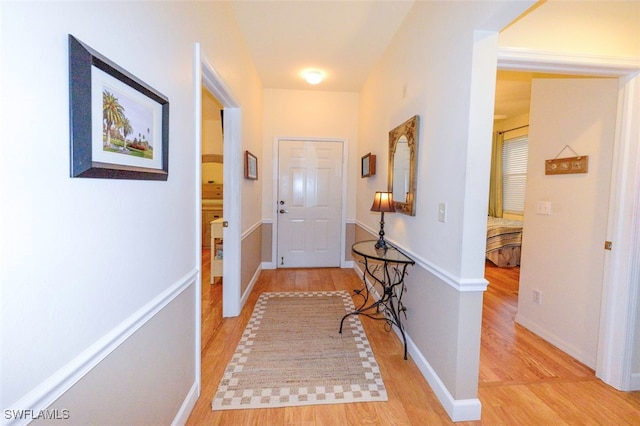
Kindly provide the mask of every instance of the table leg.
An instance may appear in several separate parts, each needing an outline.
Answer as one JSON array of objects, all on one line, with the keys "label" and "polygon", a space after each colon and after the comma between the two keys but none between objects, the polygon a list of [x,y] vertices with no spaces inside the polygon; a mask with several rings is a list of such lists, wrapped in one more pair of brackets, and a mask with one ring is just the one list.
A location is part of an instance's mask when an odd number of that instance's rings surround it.
[{"label": "table leg", "polygon": [[[353,311],[343,316],[340,325],[339,333],[342,333],[343,325],[346,318],[352,315],[364,315],[373,319],[386,321],[391,327],[396,326],[400,332],[404,347],[404,359],[407,360],[407,346],[406,337],[401,320],[400,315],[405,309],[402,303],[402,295],[404,291],[404,277],[406,270],[406,265],[404,265],[400,273],[396,268],[395,280],[392,280],[389,270],[390,266],[386,261],[382,268],[383,279],[381,280],[373,274],[379,269],[371,270],[366,258],[365,259],[365,270],[363,274],[364,289],[362,290],[355,290],[354,293],[363,297],[364,301],[360,307]],[[383,292],[382,296],[377,301],[366,307],[369,297],[369,290],[366,279],[367,274],[376,282],[382,286]],[[400,296],[394,294],[395,288],[399,286]],[[369,311],[375,308],[375,313],[369,313]],[[394,298],[397,298],[397,304],[394,304]],[[363,290],[367,293],[362,295]],[[382,313],[382,318],[378,315]]]}]

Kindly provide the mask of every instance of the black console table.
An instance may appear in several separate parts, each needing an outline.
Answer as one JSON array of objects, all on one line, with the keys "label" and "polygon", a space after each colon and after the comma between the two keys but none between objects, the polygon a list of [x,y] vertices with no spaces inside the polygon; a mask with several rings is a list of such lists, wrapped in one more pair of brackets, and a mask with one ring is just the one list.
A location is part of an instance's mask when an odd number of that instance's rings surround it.
[{"label": "black console table", "polygon": [[[416,264],[413,260],[396,248],[390,245],[385,249],[375,249],[377,240],[369,240],[356,243],[352,246],[352,251],[363,258],[362,262],[365,266],[363,274],[364,287],[353,292],[362,297],[363,301],[354,311],[346,314],[342,319],[340,325],[340,333],[342,333],[344,320],[351,315],[364,315],[377,320],[385,321],[389,331],[394,324],[400,332],[404,345],[404,359],[407,360],[407,349],[406,338],[400,316],[401,312],[406,317],[406,309],[403,304],[402,299],[405,289],[404,278],[406,274],[407,266]],[[376,301],[371,294],[367,281],[367,274],[373,281],[373,288],[377,283],[382,289],[382,293]]]}]

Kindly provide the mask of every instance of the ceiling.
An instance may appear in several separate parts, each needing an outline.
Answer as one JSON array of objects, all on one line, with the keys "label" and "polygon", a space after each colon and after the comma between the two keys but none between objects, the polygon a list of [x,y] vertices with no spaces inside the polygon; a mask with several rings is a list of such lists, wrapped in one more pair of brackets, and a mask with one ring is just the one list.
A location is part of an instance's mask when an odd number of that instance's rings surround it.
[{"label": "ceiling", "polygon": [[537,79],[552,78],[556,79],[565,78],[603,78],[594,76],[580,75],[527,72],[498,70],[497,74],[495,98],[494,118],[505,119],[528,113],[530,108],[531,88],[532,79]]},{"label": "ceiling", "polygon": [[[368,76],[404,20],[414,1],[397,0],[388,1],[235,1],[231,3],[239,26],[265,88],[359,92]],[[327,76],[321,84],[312,86],[302,79],[301,72],[310,68],[321,70]]]},{"label": "ceiling", "polygon": [[505,119],[528,113],[531,93],[531,81],[534,73],[526,72],[502,71],[498,70],[497,75],[495,96],[494,119]]},{"label": "ceiling", "polygon": [[[284,89],[360,92],[361,88],[405,18],[413,4],[410,0],[388,1],[235,1],[231,3],[239,26],[265,88]],[[495,115],[511,117],[528,112],[532,73],[498,72]],[[317,69],[325,73],[325,81],[313,87],[301,77],[304,69]]]}]

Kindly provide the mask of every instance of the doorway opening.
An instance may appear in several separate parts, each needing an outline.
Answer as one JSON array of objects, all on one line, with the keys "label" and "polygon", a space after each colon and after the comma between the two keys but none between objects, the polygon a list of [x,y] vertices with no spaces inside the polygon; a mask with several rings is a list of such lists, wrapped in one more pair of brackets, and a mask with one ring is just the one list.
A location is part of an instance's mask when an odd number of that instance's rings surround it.
[{"label": "doorway opening", "polygon": [[201,92],[202,96],[202,124],[201,145],[202,151],[201,174],[201,206],[202,224],[201,229],[202,243],[201,281],[202,331],[201,330],[202,350],[206,350],[208,344],[214,331],[222,320],[222,305],[214,302],[223,299],[223,273],[224,241],[220,222],[224,220],[224,181],[223,106],[204,85]]},{"label": "doorway opening", "polygon": [[635,135],[629,130],[637,120],[637,116],[633,115],[631,106],[637,97],[638,65],[606,60],[571,58],[560,60],[555,55],[536,52],[521,52],[515,53],[505,49],[498,52],[498,70],[505,70],[535,72],[576,74],[593,77],[615,77],[619,84],[619,97],[613,157],[613,171],[607,230],[608,239],[615,239],[618,243],[619,251],[605,254],[601,317],[599,325],[596,371],[596,376],[612,386],[622,390],[629,390],[631,385],[630,368],[629,362],[633,347],[633,336],[631,330],[636,313],[635,305],[624,302],[637,293],[633,278],[635,269],[632,262],[628,256],[624,256],[625,250],[633,251],[638,249],[629,237],[638,226],[637,220],[630,210],[636,198],[634,183],[637,175],[636,158],[630,152],[637,153]]},{"label": "doorway opening", "polygon": [[493,151],[491,169],[491,185],[488,216],[490,217],[488,224],[487,258],[494,265],[502,268],[520,266],[522,229],[524,225],[525,199],[531,202],[526,196],[527,180],[527,165],[529,144],[531,88],[533,79],[583,79],[589,76],[581,75],[498,70],[496,80],[493,137]]},{"label": "doorway opening", "polygon": [[241,222],[241,184],[240,180],[241,154],[241,108],[231,92],[204,54],[199,43],[195,43],[194,50],[195,136],[194,181],[196,197],[194,201],[196,214],[195,223],[195,240],[196,266],[200,271],[200,278],[197,282],[195,318],[195,372],[199,390],[201,381],[201,361],[203,320],[202,315],[202,298],[203,286],[208,285],[203,283],[204,275],[203,267],[202,242],[203,221],[202,216],[203,191],[202,166],[203,94],[203,90],[212,95],[222,107],[223,114],[220,126],[224,128],[223,137],[223,159],[226,164],[223,168],[223,189],[222,193],[223,215],[234,218],[223,230],[224,254],[222,261],[224,279],[221,285],[222,290],[222,317],[238,316],[241,309],[240,271],[241,265]]},{"label": "doorway opening", "polygon": [[[196,114],[198,156],[197,161],[197,203],[199,213],[202,202],[202,177],[200,172],[202,157],[202,93],[203,87],[216,98],[223,109],[222,117],[223,137],[223,157],[224,161],[223,174],[224,187],[222,192],[223,208],[223,216],[226,216],[223,229],[224,253],[222,260],[222,268],[224,272],[223,289],[223,317],[239,316],[241,305],[240,285],[241,265],[241,222],[241,187],[240,176],[242,164],[241,159],[241,110],[237,102],[229,89],[210,63],[203,55],[197,42],[196,47],[196,93],[197,97]],[[201,228],[201,214],[198,214],[198,228]],[[201,238],[198,238],[198,254],[201,250]]]}]

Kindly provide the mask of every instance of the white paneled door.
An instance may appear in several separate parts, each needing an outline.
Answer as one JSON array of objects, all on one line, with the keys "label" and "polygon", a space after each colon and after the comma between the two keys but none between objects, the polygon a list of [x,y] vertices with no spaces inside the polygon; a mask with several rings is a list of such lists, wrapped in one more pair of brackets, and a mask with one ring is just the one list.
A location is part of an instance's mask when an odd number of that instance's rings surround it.
[{"label": "white paneled door", "polygon": [[302,267],[338,267],[340,263],[343,151],[342,142],[324,141],[279,140],[278,149],[277,248],[277,268]]}]

